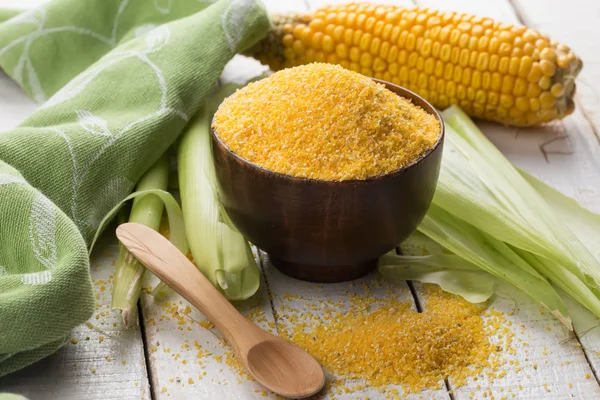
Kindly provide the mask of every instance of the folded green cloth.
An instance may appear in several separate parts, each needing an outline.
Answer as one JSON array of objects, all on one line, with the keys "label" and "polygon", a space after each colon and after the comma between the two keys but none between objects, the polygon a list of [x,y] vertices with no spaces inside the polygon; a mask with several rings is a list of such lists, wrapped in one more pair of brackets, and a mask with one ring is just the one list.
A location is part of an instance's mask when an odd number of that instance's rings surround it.
[{"label": "folded green cloth", "polygon": [[217,2],[186,0],[55,0],[39,8],[18,14],[0,25],[0,67],[24,88],[30,96],[43,105],[17,128],[0,134],[0,376],[23,367],[52,353],[63,344],[70,330],[90,317],[94,307],[87,248],[105,214],[128,194],[142,175],[174,141],[204,99],[213,89],[225,65],[235,53],[244,50],[266,35],[271,27],[262,5],[253,0],[221,0]]}]

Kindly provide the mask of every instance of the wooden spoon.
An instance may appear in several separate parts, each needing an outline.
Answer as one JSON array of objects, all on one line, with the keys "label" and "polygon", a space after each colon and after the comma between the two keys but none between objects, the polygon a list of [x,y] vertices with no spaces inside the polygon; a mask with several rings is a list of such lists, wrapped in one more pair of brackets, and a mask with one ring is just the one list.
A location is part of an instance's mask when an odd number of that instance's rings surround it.
[{"label": "wooden spoon", "polygon": [[269,334],[241,315],[229,302],[181,252],[159,233],[143,225],[135,223],[125,223],[116,228],[116,235],[126,248],[144,265],[164,282],[202,312],[223,334],[248,372],[260,383],[277,394],[292,398],[304,398],[312,395],[321,390],[325,382],[324,370],[313,357],[300,348],[279,337]]}]

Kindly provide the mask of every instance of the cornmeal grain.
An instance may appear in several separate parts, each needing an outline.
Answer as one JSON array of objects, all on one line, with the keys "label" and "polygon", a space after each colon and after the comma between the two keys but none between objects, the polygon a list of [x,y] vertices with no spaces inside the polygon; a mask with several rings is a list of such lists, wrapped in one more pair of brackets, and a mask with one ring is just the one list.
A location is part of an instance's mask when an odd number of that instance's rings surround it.
[{"label": "cornmeal grain", "polygon": [[434,116],[364,76],[335,65],[316,63],[280,71],[265,79],[251,83],[225,100],[214,115],[213,128],[229,149],[241,157],[263,168],[280,173],[300,177],[325,180],[363,179],[388,173],[406,166],[420,157],[438,141],[440,129],[439,123]]}]

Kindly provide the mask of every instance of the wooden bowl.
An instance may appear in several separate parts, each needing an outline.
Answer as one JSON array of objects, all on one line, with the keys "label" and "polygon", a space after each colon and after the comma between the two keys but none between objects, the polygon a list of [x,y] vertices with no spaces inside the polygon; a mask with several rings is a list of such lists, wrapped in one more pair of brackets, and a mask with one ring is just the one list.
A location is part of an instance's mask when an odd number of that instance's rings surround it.
[{"label": "wooden bowl", "polygon": [[444,133],[443,121],[433,106],[411,91],[387,82],[373,79],[398,95],[408,99],[439,119],[441,130],[439,140],[431,150],[408,166],[387,174],[362,180],[330,181],[294,177],[266,170],[243,159],[229,150],[214,131],[212,136],[215,164],[220,197],[227,213],[237,228],[249,241],[268,253],[273,265],[289,276],[313,282],[339,282],[358,278],[376,268],[378,257],[395,248],[414,231],[425,215],[432,200],[437,183],[441,162]]}]

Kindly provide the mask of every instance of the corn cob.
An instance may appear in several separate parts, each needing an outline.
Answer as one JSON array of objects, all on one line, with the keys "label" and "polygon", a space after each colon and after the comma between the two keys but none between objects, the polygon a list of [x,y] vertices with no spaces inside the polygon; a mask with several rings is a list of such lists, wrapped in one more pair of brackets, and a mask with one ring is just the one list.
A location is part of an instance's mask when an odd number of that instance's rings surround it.
[{"label": "corn cob", "polygon": [[272,17],[273,29],[269,35],[246,53],[275,70],[313,62],[334,63],[369,76],[395,83],[419,94],[441,109],[453,104],[459,105],[472,116],[516,126],[531,126],[562,118],[574,111],[575,78],[583,66],[582,61],[565,45],[551,40],[534,29],[502,23],[488,18],[416,7],[380,6],[353,3],[345,5],[327,6],[311,14],[281,15]]}]

